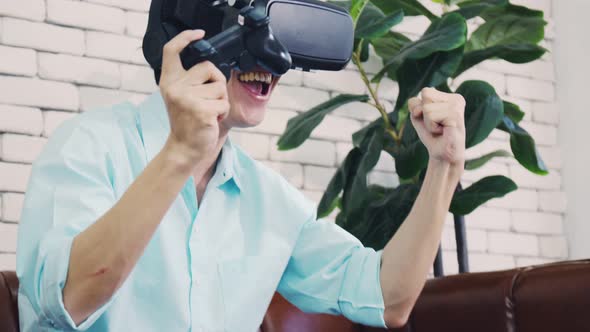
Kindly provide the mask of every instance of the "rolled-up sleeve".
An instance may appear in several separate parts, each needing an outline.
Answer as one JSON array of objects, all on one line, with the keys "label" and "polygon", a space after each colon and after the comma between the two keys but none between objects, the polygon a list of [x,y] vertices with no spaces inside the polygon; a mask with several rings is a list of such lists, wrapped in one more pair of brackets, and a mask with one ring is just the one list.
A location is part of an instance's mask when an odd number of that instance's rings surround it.
[{"label": "rolled-up sleeve", "polygon": [[381,252],[363,246],[360,241],[337,225],[332,222],[311,218],[302,228],[287,268],[279,285],[278,291],[288,300],[303,311],[343,315],[352,321],[370,326],[385,327],[384,314],[384,303],[380,281]]},{"label": "rolled-up sleeve", "polygon": [[82,331],[88,329],[108,307],[109,303],[105,304],[82,323],[77,326],[65,308],[62,293],[67,278],[71,248],[74,237],[93,223],[115,203],[115,196],[111,180],[108,153],[91,131],[76,126],[76,121],[70,121],[54,133],[33,166],[28,186],[19,227],[17,255],[17,272],[20,280],[19,297],[23,296],[29,301],[19,301],[20,312],[25,314],[21,318],[21,327],[28,327],[32,330]]}]

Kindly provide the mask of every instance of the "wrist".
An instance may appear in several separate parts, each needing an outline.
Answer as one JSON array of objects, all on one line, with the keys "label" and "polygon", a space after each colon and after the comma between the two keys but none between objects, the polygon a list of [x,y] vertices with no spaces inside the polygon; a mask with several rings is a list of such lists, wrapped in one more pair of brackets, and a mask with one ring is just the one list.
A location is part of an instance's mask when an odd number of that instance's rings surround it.
[{"label": "wrist", "polygon": [[461,179],[464,169],[464,161],[452,163],[448,161],[437,159],[430,159],[428,163],[428,168],[431,172],[444,177],[454,184],[456,185]]},{"label": "wrist", "polygon": [[176,170],[181,173],[190,173],[197,167],[199,159],[198,153],[187,147],[181,144],[174,141],[173,139],[169,138],[160,152],[167,164],[174,168]]}]

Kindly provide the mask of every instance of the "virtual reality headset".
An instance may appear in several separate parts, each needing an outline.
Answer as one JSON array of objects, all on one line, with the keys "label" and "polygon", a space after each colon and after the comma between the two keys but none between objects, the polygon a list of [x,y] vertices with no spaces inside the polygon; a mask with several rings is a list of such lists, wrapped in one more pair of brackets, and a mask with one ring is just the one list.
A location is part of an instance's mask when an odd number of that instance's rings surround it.
[{"label": "virtual reality headset", "polygon": [[242,71],[247,71],[259,66],[276,75],[281,75],[290,69],[298,69],[306,71],[319,70],[337,71],[343,69],[350,60],[353,51],[354,29],[352,20],[347,11],[340,7],[329,3],[312,0],[152,0],[147,30],[143,42],[143,54],[155,72],[156,81],[160,81],[163,47],[167,42],[179,33],[188,29],[203,29],[206,33],[204,40],[192,43],[180,55],[186,69],[201,61],[210,60],[214,63],[228,76],[231,69]]}]

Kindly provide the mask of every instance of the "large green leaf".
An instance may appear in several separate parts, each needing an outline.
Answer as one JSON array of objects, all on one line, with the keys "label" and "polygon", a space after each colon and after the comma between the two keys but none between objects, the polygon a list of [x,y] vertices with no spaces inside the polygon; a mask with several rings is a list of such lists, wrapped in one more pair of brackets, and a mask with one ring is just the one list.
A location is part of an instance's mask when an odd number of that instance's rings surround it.
[{"label": "large green leaf", "polygon": [[468,170],[474,170],[486,164],[487,162],[496,157],[509,157],[513,156],[507,151],[503,150],[497,150],[490,153],[484,155],[478,158],[473,159],[465,161],[465,169]]},{"label": "large green leaf", "polygon": [[386,14],[394,12],[400,9],[404,11],[405,15],[410,16],[424,15],[431,20],[434,20],[438,17],[432,13],[417,0],[371,0],[371,2],[381,9]]},{"label": "large green leaf", "polygon": [[505,115],[501,124],[499,124],[498,128],[507,132],[510,134],[510,143],[512,152],[515,158],[520,164],[533,173],[540,175],[544,175],[548,174],[548,170],[541,157],[536,147],[535,142],[528,132],[513,121],[509,117]]},{"label": "large green leaf", "polygon": [[397,71],[397,77],[404,78],[399,80],[399,92],[394,111],[396,112],[403,107],[409,98],[416,95],[425,87],[433,87],[438,86],[446,82],[447,78],[451,76],[456,70],[460,64],[463,52],[462,46],[456,49],[448,52],[437,52],[423,59],[415,60],[406,60],[403,64]]},{"label": "large green leaf", "polygon": [[398,145],[391,140],[386,140],[385,149],[394,159],[398,176],[402,179],[410,179],[417,175],[421,170],[427,166],[429,156],[426,148],[419,138],[411,121],[408,119],[405,124],[405,127],[403,132],[401,145]]},{"label": "large green leaf", "polygon": [[489,20],[480,26],[473,33],[470,39],[466,45],[466,52],[477,50],[481,50],[499,45],[522,44],[538,44],[544,37],[544,27],[546,24],[542,17],[532,16],[522,16],[508,13],[510,14],[500,15]]},{"label": "large green leaf", "polygon": [[355,221],[350,220],[347,230],[360,239],[364,246],[379,250],[383,249],[406,219],[412,209],[420,188],[418,184],[404,184],[392,189],[388,189],[383,193],[374,194],[373,196],[378,198],[372,200],[368,205],[364,212],[363,217]]},{"label": "large green leaf", "polygon": [[402,21],[404,15],[401,9],[386,16],[367,25],[358,27],[359,28],[355,31],[355,35],[357,38],[372,39],[380,37],[386,34],[392,27],[396,25]]},{"label": "large green leaf", "polygon": [[350,194],[344,196],[343,205],[348,212],[356,211],[364,204],[363,195],[367,190],[367,177],[370,170],[374,168],[379,159],[383,144],[384,129],[379,126],[374,128],[361,145],[360,149],[362,154],[355,172],[350,188]]},{"label": "large green leaf", "polygon": [[502,197],[511,192],[517,189],[517,185],[510,179],[504,176],[499,175],[486,177],[474,183],[469,187],[456,193],[453,197],[449,211],[457,215],[466,215],[474,211],[478,207],[493,198],[497,198]]},{"label": "large green leaf", "polygon": [[502,101],[490,84],[482,81],[466,81],[457,89],[457,93],[462,95],[466,102],[465,115],[466,137],[466,149],[480,143],[488,137],[492,130],[496,128],[503,118],[503,105]]},{"label": "large green leaf", "polygon": [[507,4],[507,5],[490,8],[482,12],[480,16],[487,21],[493,20],[505,16],[515,16],[531,18],[539,18],[543,19],[544,15],[543,11],[531,9],[527,7],[516,5],[511,4]]},{"label": "large green leaf", "polygon": [[368,2],[368,0],[351,0],[350,11],[349,11],[355,25],[358,19],[365,6]]},{"label": "large green leaf", "polygon": [[518,124],[524,117],[525,113],[521,110],[519,106],[513,103],[507,101],[503,101],[504,109],[504,114],[513,121],[513,122]]},{"label": "large green leaf", "polygon": [[495,58],[499,58],[514,63],[527,63],[539,59],[546,51],[546,49],[540,46],[533,44],[502,44],[479,50],[470,51],[465,53],[461,65],[453,77],[456,77],[468,69],[488,59]]},{"label": "large green leaf", "polygon": [[475,17],[488,10],[497,8],[508,4],[508,0],[474,0],[470,1],[463,1],[458,4],[459,8],[456,12],[460,14],[466,18],[464,19],[470,19]]},{"label": "large green leaf", "polygon": [[[411,42],[411,40],[402,34],[397,32],[389,31],[387,34],[381,37],[373,39],[369,42],[372,44],[376,54],[381,57],[384,66],[394,57],[398,54],[401,49],[407,44]],[[393,80],[397,80],[396,72],[397,68],[392,67],[386,72],[387,76]]]},{"label": "large green leaf", "polygon": [[348,180],[353,178],[354,175],[362,155],[360,149],[354,147],[349,153],[337,171],[333,176],[326,189],[318,206],[317,214],[320,219],[330,214],[333,209],[333,207]]},{"label": "large green leaf", "polygon": [[382,77],[390,71],[395,70],[401,66],[407,60],[413,60],[425,58],[436,52],[445,51],[450,51],[458,48],[465,44],[467,28],[464,18],[458,14],[450,14],[434,21],[419,40],[407,44],[393,57],[389,59],[380,72],[376,74],[372,81],[376,82],[380,81]]},{"label": "large green leaf", "polygon": [[287,150],[295,148],[302,144],[307,139],[311,133],[321,122],[326,115],[340,106],[352,102],[359,101],[364,102],[368,101],[368,95],[359,95],[343,94],[335,97],[330,100],[318,105],[306,112],[298,115],[290,119],[287,124],[285,131],[278,141],[279,150]]}]

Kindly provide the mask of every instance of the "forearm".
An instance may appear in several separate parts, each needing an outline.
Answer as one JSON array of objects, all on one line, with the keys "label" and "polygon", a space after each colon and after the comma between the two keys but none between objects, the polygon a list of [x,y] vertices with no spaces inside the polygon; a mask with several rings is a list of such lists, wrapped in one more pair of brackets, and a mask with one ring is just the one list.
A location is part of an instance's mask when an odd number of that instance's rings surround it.
[{"label": "forearm", "polygon": [[74,238],[71,250],[66,284],[63,291],[64,305],[77,325],[110,299],[114,293],[126,279],[140,257],[159,224],[191,173],[191,167],[175,149],[167,145],[147,166],[116,204],[98,220]]},{"label": "forearm", "polygon": [[439,245],[445,218],[454,192],[463,168],[436,161],[429,163],[423,184],[410,213],[398,231],[385,247],[383,252],[380,276],[385,306],[385,318],[389,326],[399,325],[407,320],[408,315],[424,285],[428,272],[436,254]]}]

